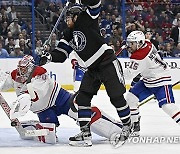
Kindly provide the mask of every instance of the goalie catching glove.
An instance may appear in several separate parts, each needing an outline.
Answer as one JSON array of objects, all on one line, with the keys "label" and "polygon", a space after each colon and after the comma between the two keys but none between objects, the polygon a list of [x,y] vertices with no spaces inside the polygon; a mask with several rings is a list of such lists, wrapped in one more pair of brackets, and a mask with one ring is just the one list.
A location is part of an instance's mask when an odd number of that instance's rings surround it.
[{"label": "goalie catching glove", "polygon": [[10,111],[10,117],[12,120],[20,117],[25,115],[29,110],[31,106],[31,100],[30,95],[25,93],[26,94],[23,94],[19,96],[18,97],[16,101],[12,103],[12,107]]}]

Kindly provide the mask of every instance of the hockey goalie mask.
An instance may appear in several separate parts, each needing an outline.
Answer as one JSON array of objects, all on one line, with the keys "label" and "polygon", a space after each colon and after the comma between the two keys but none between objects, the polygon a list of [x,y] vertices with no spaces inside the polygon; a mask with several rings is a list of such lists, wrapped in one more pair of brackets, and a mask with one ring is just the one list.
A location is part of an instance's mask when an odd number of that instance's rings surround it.
[{"label": "hockey goalie mask", "polygon": [[129,48],[131,53],[139,49],[144,45],[145,41],[145,36],[143,32],[141,31],[134,31],[132,32],[128,35],[126,43],[127,43],[127,47]]},{"label": "hockey goalie mask", "polygon": [[28,78],[29,77],[31,72],[32,72],[34,65],[34,61],[33,57],[29,55],[25,55],[18,63],[17,68],[19,78],[20,76],[20,81],[23,82],[25,82]]}]

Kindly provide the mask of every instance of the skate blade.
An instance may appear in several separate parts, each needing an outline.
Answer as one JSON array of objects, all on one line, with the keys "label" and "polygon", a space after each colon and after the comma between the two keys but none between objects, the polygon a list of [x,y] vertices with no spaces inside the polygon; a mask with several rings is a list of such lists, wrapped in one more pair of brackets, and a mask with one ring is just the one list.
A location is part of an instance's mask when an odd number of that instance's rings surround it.
[{"label": "skate blade", "polygon": [[128,139],[121,141],[120,139],[119,141],[120,135],[119,133],[115,133],[113,134],[112,135],[110,139],[110,143],[115,149],[120,147],[123,146]]},{"label": "skate blade", "polygon": [[71,141],[70,140],[69,145],[79,147],[88,147],[92,146],[92,142],[90,141]]},{"label": "skate blade", "polygon": [[140,132],[133,132],[130,137],[140,137]]}]

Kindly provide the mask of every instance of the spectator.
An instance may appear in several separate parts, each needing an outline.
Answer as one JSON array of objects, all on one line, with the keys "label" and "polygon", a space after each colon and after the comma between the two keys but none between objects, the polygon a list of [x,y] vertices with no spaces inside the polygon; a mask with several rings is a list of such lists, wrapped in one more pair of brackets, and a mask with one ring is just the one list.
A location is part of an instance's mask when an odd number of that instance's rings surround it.
[{"label": "spectator", "polygon": [[7,21],[5,21],[1,24],[0,25],[0,35],[4,37],[2,38],[7,38],[8,31],[7,26],[8,28],[8,24]]},{"label": "spectator", "polygon": [[21,27],[18,23],[18,18],[15,18],[11,24],[9,25],[8,29],[8,31],[9,29],[12,34],[14,38],[17,38],[19,34],[21,31]]},{"label": "spectator", "polygon": [[115,27],[120,27],[120,20],[119,22],[117,17],[116,19],[116,16],[113,14],[111,17],[111,25],[112,29],[117,28]]},{"label": "spectator", "polygon": [[107,44],[109,43],[110,38],[106,33],[106,29],[105,28],[101,28],[101,30],[100,31],[102,36]]},{"label": "spectator", "polygon": [[107,13],[106,16],[106,18],[102,20],[101,25],[102,27],[100,28],[105,28],[106,30],[106,34],[110,36],[112,35],[112,29],[111,24],[110,13]]},{"label": "spectator", "polygon": [[23,38],[25,41],[26,44],[28,41],[29,38],[30,40],[30,35],[28,35],[26,30],[24,28],[22,31]]},{"label": "spectator", "polygon": [[165,48],[164,43],[159,43],[158,48],[158,52],[161,57],[163,57],[164,52]]},{"label": "spectator", "polygon": [[20,39],[24,39],[24,38],[22,33],[19,33],[18,37],[15,41],[15,45],[19,45],[19,43]]},{"label": "spectator", "polygon": [[11,32],[9,31],[7,35],[7,38],[5,40],[5,44],[6,46],[9,42],[8,38],[13,37]]},{"label": "spectator", "polygon": [[14,39],[13,37],[9,37],[8,40],[9,41],[7,45],[6,44],[5,48],[8,52],[9,55],[12,51],[14,51],[15,44]]},{"label": "spectator", "polygon": [[24,55],[23,50],[22,52],[19,45],[15,45],[14,52],[13,50],[10,54],[10,56],[15,57],[23,57]]},{"label": "spectator", "polygon": [[20,12],[17,12],[18,24],[21,26],[25,24],[25,21],[23,20]]},{"label": "spectator", "polygon": [[115,46],[117,40],[121,40],[121,37],[118,33],[118,29],[116,28],[113,29],[113,34],[110,38],[110,43],[114,45]]},{"label": "spectator", "polygon": [[14,5],[12,5],[11,8],[11,10],[8,14],[8,18],[10,23],[14,21],[15,18],[16,20],[17,16],[16,10]]},{"label": "spectator", "polygon": [[36,43],[35,54],[40,55],[42,55],[43,48],[42,45],[42,41],[41,40],[37,40]]},{"label": "spectator", "polygon": [[144,31],[145,30],[144,26],[139,23],[139,21],[135,21],[131,23],[129,23],[127,24],[126,29],[126,35],[128,35],[133,31],[137,30]]},{"label": "spectator", "polygon": [[25,55],[31,55],[31,52],[29,48],[27,47],[24,39],[20,39],[19,44],[21,50],[24,54]]},{"label": "spectator", "polygon": [[[54,32],[51,37],[50,42],[49,41],[50,46],[53,44],[56,46],[58,45],[59,41],[57,40],[57,36]],[[52,42],[53,42],[53,43],[52,43]]]},{"label": "spectator", "polygon": [[163,52],[163,57],[173,57],[173,55],[172,48],[170,43],[166,43],[164,53]]},{"label": "spectator", "polygon": [[176,26],[172,29],[170,37],[174,40],[175,44],[176,47],[179,42],[180,44],[180,18],[178,18],[177,22],[178,22],[177,26]]},{"label": "spectator", "polygon": [[135,0],[134,10],[139,11],[139,10],[143,10],[143,8],[141,4],[142,3],[138,3],[138,0]]},{"label": "spectator", "polygon": [[[115,52],[117,52],[121,47],[121,42],[118,40],[116,40],[114,47]],[[117,56],[121,56],[122,52],[120,55]]]},{"label": "spectator", "polygon": [[41,33],[42,32],[38,30],[36,33],[36,34],[35,38],[36,36],[35,40],[38,41],[40,40],[42,43],[42,45],[45,41],[45,40],[42,35]]},{"label": "spectator", "polygon": [[148,28],[147,30],[146,28],[145,34],[145,38],[151,41],[152,45],[153,43],[156,48],[158,51],[158,47],[159,43],[155,38],[156,37],[152,37],[153,35],[153,34],[150,28]]},{"label": "spectator", "polygon": [[2,18],[1,16],[2,20],[3,21],[7,21],[9,25],[9,22],[7,14],[5,9],[3,8],[0,9],[1,13],[0,11]]},{"label": "spectator", "polygon": [[5,44],[4,39],[1,35],[0,38],[0,42],[2,42],[3,46]]},{"label": "spectator", "polygon": [[165,41],[169,40],[171,32],[169,28],[166,26],[163,28],[162,37],[164,42]]},{"label": "spectator", "polygon": [[179,42],[177,46],[173,51],[173,56],[176,57],[180,57],[180,44]]},{"label": "spectator", "polygon": [[178,20],[180,17],[180,13],[178,13],[175,17],[175,18],[172,23],[172,27],[174,27],[178,25]]},{"label": "spectator", "polygon": [[9,56],[9,55],[6,49],[3,48],[3,45],[1,41],[0,44],[0,58],[8,58]]}]

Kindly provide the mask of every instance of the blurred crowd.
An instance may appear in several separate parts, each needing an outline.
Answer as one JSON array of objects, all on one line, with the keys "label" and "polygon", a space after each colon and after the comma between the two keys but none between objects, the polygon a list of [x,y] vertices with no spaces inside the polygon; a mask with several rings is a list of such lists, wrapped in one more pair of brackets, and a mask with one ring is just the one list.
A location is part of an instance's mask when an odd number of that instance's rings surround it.
[{"label": "blurred crowd", "polygon": [[[162,57],[180,57],[180,6],[176,0],[172,1],[176,3],[173,3],[168,0],[148,0],[144,1],[140,0],[126,0],[125,7],[125,14],[126,12],[125,20],[125,28],[126,36],[132,31],[136,30],[140,30],[144,32],[147,39],[148,39],[155,45]],[[21,13],[16,11],[16,6],[12,5],[0,4],[0,58],[13,57],[21,57],[26,54],[32,55],[31,46],[31,42],[32,26],[31,20],[24,21],[21,17]],[[122,35],[122,7],[121,0],[102,0],[102,7],[101,14],[99,17],[99,23],[101,35],[103,36],[107,44],[111,45],[115,51],[118,51],[124,41]],[[63,8],[65,1],[63,0],[35,0],[35,6],[36,10],[44,17],[47,24],[47,28],[51,31],[57,20]],[[56,32],[52,36],[48,48],[51,52],[55,48],[58,43],[58,41],[62,36],[62,31],[67,26],[63,19]],[[42,47],[47,38],[43,38],[41,30],[36,30],[35,35],[35,54],[40,55],[42,51]],[[123,57],[129,56],[128,54],[119,55]]]}]

